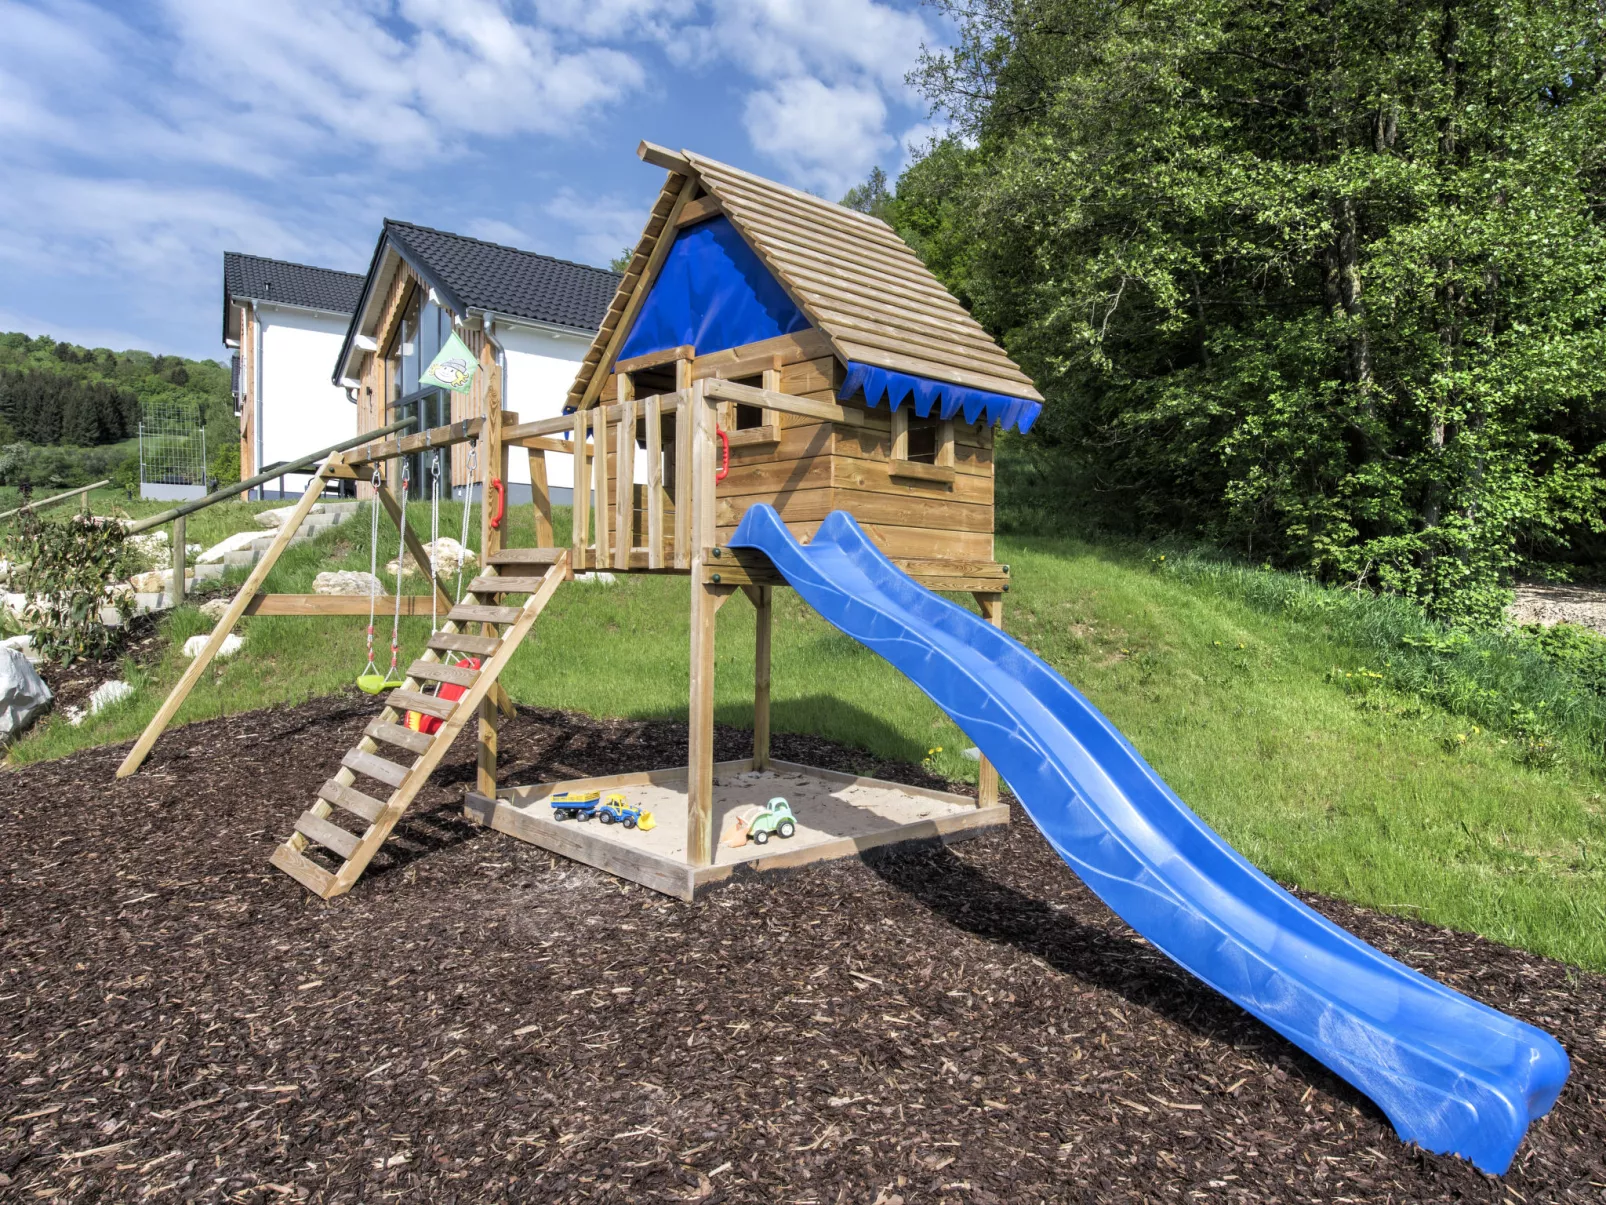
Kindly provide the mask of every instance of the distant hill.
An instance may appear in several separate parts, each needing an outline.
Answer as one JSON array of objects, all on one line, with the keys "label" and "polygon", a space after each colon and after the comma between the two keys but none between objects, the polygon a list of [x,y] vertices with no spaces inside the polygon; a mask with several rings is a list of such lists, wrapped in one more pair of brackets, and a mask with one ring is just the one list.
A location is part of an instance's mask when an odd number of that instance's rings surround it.
[{"label": "distant hill", "polygon": [[[10,332],[0,334],[0,446],[0,485],[27,478],[39,483],[76,485],[105,473],[109,464],[127,459],[127,452],[108,447],[137,438],[142,405],[152,402],[172,402],[191,407],[205,425],[215,473],[224,480],[238,479],[238,427],[233,411],[229,370],[217,362],[132,350],[91,349],[41,336]],[[34,450],[52,449],[44,456]]]}]

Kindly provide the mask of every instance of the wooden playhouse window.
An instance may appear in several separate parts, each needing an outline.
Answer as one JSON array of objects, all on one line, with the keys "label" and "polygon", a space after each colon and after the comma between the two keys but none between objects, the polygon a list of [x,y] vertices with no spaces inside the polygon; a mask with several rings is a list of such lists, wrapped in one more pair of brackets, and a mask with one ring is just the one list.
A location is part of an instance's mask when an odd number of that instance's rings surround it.
[{"label": "wooden playhouse window", "polygon": [[950,483],[954,480],[955,442],[953,421],[931,416],[923,419],[914,414],[911,406],[906,405],[893,412],[891,418],[893,475]]}]

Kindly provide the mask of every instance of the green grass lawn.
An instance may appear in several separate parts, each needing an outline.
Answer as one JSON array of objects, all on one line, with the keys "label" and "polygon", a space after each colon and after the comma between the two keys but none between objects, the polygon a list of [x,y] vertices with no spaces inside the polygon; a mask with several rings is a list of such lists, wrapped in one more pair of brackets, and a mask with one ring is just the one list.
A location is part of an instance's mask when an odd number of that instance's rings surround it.
[{"label": "green grass lawn", "polygon": [[[1014,568],[1005,626],[1085,692],[1201,815],[1256,864],[1278,879],[1546,953],[1594,969],[1606,969],[1606,793],[1592,758],[1566,756],[1535,765],[1520,742],[1435,704],[1356,675],[1378,660],[1345,623],[1315,607],[1292,613],[1200,578],[1165,571],[1140,552],[1064,539],[1000,537],[998,556]],[[518,701],[625,717],[679,717],[685,714],[688,668],[686,579],[636,576],[611,587],[574,583],[559,591],[503,680]],[[777,592],[773,702],[776,729],[818,733],[965,780],[976,770],[959,752],[970,742],[914,688],[880,660],[829,627],[788,591]],[[362,619],[261,618],[245,621],[246,654],[211,669],[180,715],[186,722],[341,689],[362,669]],[[172,650],[158,666],[131,674],[140,689],[132,701],[74,729],[53,718],[13,749],[12,760],[30,762],[137,735],[184,664]],[[738,597],[720,611],[716,705],[720,722],[749,725],[753,611]],[[274,590],[305,592],[319,568],[368,566],[367,523],[362,519],[286,554],[270,581]],[[188,608],[163,621],[175,645],[209,625]],[[416,656],[428,631],[427,620],[403,622],[405,657]],[[528,507],[509,511],[514,543],[531,544]],[[440,530],[456,535],[460,510],[447,506]],[[381,559],[394,555],[393,535],[382,538]]]},{"label": "green grass lawn", "polygon": [[[230,534],[247,529],[269,531],[255,523],[254,514],[265,510],[294,505],[297,498],[256,502],[229,502],[217,504],[188,516],[186,520],[186,542],[209,548]],[[177,506],[177,502],[130,499],[123,489],[106,488],[93,491],[88,495],[92,513],[139,519],[158,514]],[[39,513],[44,517],[55,520],[63,519],[77,512],[78,499],[71,499]],[[15,487],[0,487],[0,512],[21,505],[20,493]],[[34,491],[36,501],[65,491],[42,487]],[[169,523],[155,530],[164,530],[171,539],[173,526]]]}]

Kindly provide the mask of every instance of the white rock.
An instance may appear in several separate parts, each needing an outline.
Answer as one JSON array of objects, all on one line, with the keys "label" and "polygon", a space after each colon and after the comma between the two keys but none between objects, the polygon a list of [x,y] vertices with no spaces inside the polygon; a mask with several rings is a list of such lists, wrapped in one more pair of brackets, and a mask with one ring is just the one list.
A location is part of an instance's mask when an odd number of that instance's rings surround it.
[{"label": "white rock", "polygon": [[319,594],[334,595],[368,596],[372,593],[385,594],[383,583],[366,571],[327,571],[318,573],[314,580],[314,592]]},{"label": "white rock", "polygon": [[[258,512],[255,516],[255,521],[262,527],[273,529],[279,528],[288,519],[299,504],[293,504],[284,507]],[[309,513],[314,514],[324,514],[325,507],[321,504],[314,504]]]},{"label": "white rock", "polygon": [[248,530],[231,535],[198,555],[196,559],[198,564],[221,562],[228,553],[249,550],[254,541],[264,538],[260,532]]},{"label": "white rock", "polygon": [[201,615],[215,622],[220,619],[228,608],[231,600],[223,598],[214,598],[203,604],[199,609]]},{"label": "white rock", "polygon": [[981,754],[979,748],[973,746],[962,750],[962,756],[967,759],[980,762],[981,758]]},{"label": "white rock", "polygon": [[65,719],[72,726],[76,727],[81,725],[86,717],[86,713],[82,708],[75,706],[68,706],[63,714]]},{"label": "white rock", "polygon": [[27,595],[20,593],[12,593],[8,592],[3,595],[3,603],[6,608],[16,614],[21,615],[27,606]]},{"label": "white rock", "polygon": [[[440,537],[435,546],[424,544],[425,553],[434,555],[437,573],[450,576],[457,572],[460,560],[466,567],[473,567],[477,562],[476,556],[471,550],[467,550],[457,541],[449,537]],[[419,571],[409,554],[403,576],[411,576]],[[385,573],[394,580],[397,567],[396,559],[392,559],[385,567]]]},{"label": "white rock", "polygon": [[582,582],[605,586],[611,586],[616,584],[616,577],[610,572],[592,572],[588,571],[574,575],[575,582]]},{"label": "white rock", "polygon": [[[243,646],[243,638],[231,632],[224,639],[215,656],[219,660],[233,656]],[[211,637],[211,634],[203,634],[190,637],[183,646],[183,652],[186,657],[193,659],[198,656]]]},{"label": "white rock", "polygon": [[88,714],[94,715],[132,696],[135,692],[131,684],[122,680],[111,680],[104,683],[91,694],[88,701]]},{"label": "white rock", "polygon": [[[158,592],[172,588],[173,569],[154,570],[134,575],[129,581],[129,585],[137,593]],[[186,583],[194,583],[194,570],[186,570],[185,575]]]}]

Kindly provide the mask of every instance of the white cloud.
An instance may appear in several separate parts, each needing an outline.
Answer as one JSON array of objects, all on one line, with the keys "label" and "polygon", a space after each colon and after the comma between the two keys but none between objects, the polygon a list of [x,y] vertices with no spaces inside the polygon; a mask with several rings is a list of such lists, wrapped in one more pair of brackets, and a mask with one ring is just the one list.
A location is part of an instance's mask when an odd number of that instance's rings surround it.
[{"label": "white cloud", "polygon": [[754,146],[767,155],[790,164],[792,178],[834,200],[866,176],[882,154],[898,144],[885,130],[887,108],[881,94],[871,86],[848,84],[829,86],[812,76],[784,79],[747,97],[743,124]]},{"label": "white cloud", "polygon": [[606,265],[628,247],[633,249],[640,238],[645,222],[646,208],[639,202],[611,196],[599,197],[582,194],[571,188],[563,188],[545,207],[545,214],[573,230],[573,242],[581,259],[596,265]]}]

